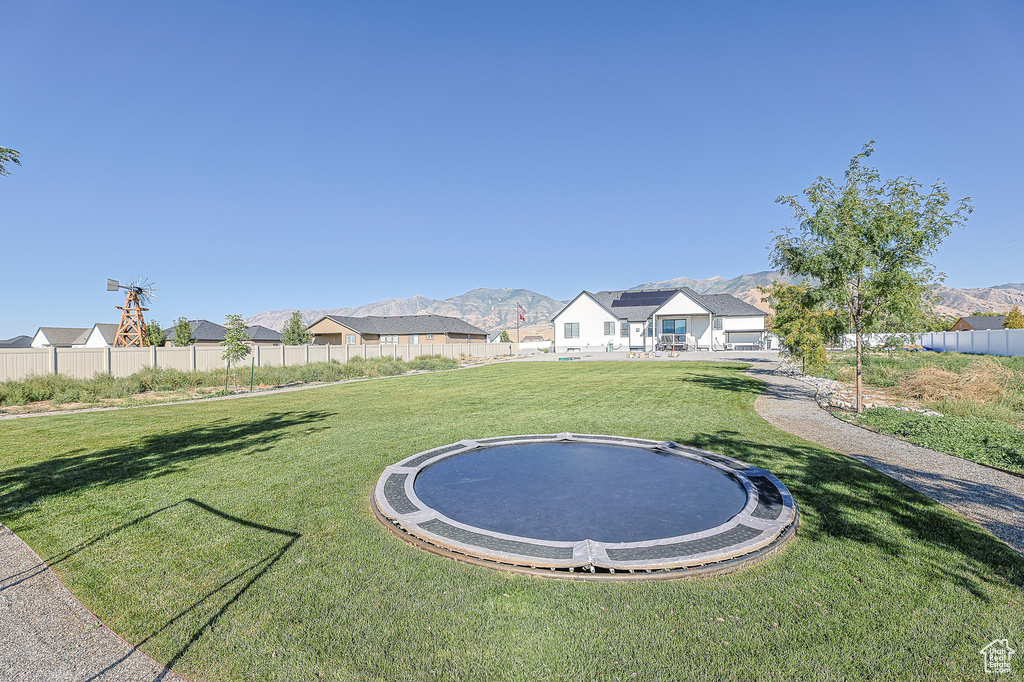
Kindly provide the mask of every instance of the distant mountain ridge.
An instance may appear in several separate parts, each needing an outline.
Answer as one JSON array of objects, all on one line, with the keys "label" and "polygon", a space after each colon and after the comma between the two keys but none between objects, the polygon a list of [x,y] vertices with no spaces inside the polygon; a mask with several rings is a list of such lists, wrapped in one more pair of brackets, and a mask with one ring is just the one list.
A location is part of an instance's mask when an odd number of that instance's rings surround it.
[{"label": "distant mountain ridge", "polygon": [[[459,317],[489,332],[516,328],[516,302],[522,304],[527,311],[526,326],[545,325],[568,301],[561,301],[528,289],[503,288],[499,289],[477,288],[463,294],[442,300],[433,299],[419,295],[406,299],[388,299],[358,307],[306,310],[299,311],[307,325],[323,315],[355,316],[436,314]],[[701,294],[729,293],[763,310],[768,310],[757,287],[768,285],[774,280],[793,283],[801,279],[768,270],[739,276],[729,279],[717,276],[704,279],[680,278],[636,285],[630,289],[644,289],[688,287]],[[1015,304],[1024,307],[1024,283],[1010,283],[995,286],[967,289],[940,288],[936,291],[945,299],[936,309],[940,314],[955,317],[965,316],[975,312],[1007,311]],[[280,332],[295,309],[264,312],[245,319],[248,325],[258,324]]]}]

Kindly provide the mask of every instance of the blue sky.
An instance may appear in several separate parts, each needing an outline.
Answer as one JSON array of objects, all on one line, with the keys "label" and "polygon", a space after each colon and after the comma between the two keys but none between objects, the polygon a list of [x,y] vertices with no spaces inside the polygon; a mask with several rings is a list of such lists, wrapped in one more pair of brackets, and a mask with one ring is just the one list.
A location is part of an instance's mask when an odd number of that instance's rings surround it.
[{"label": "blue sky", "polygon": [[84,326],[117,319],[118,295],[104,291],[105,278],[149,277],[160,290],[149,314],[166,323],[181,315],[220,321],[227,312],[248,315],[272,309],[355,306],[391,297],[449,297],[479,286],[528,288],[557,297],[678,277],[732,276],[767,269],[770,232],[792,222],[788,210],[772,202],[780,194],[797,194],[820,174],[840,178],[849,159],[870,138],[878,141],[872,161],[886,177],[910,174],[927,186],[941,177],[955,198],[971,195],[976,209],[967,227],[947,238],[934,261],[952,286],[971,287],[1023,281],[1024,237],[1024,5],[1018,2],[701,3],[189,2],[60,2],[7,0],[0,7],[0,144],[22,152],[22,165],[0,180],[0,338],[33,333],[38,326]]}]

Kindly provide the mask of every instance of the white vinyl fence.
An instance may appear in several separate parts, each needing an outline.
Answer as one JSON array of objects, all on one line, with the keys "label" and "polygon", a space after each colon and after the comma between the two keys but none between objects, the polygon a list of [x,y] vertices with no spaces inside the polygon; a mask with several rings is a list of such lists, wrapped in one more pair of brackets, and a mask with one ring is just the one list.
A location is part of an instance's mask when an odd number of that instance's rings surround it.
[{"label": "white vinyl fence", "polygon": [[[87,349],[83,348],[0,349],[0,381],[23,379],[31,375],[62,374],[77,378],[90,378],[100,372],[123,378],[149,367],[171,368],[184,371],[221,369],[225,367],[221,346],[189,346],[185,347],[108,348]],[[286,366],[333,361],[344,363],[354,357],[370,358],[387,357],[410,360],[420,355],[442,355],[446,357],[498,357],[519,354],[517,343],[454,343],[450,344],[381,345],[316,345],[288,346],[279,344],[253,346],[251,354],[239,362],[237,366]]]},{"label": "white vinyl fence", "polygon": [[999,329],[995,330],[985,330],[926,333],[919,335],[918,343],[928,350],[1007,356],[1017,356],[1024,355],[1024,329]]}]

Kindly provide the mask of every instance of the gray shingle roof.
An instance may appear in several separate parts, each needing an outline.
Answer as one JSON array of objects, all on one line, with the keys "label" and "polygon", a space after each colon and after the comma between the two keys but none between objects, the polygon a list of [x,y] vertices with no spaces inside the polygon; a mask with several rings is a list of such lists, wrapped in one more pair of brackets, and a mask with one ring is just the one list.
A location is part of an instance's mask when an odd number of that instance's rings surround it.
[{"label": "gray shingle roof", "polygon": [[[710,294],[702,295],[687,287],[650,290],[623,290],[601,291],[589,295],[616,317],[631,322],[644,322],[678,292],[682,292],[688,297],[717,316],[765,316],[767,313],[729,294]],[[641,305],[629,305],[634,302]]]},{"label": "gray shingle roof", "polygon": [[985,330],[1002,329],[1005,316],[969,316],[961,318],[966,322],[975,330]]},{"label": "gray shingle roof", "polygon": [[38,331],[42,331],[51,346],[70,346],[85,342],[92,328],[73,328],[51,327],[40,327]]},{"label": "gray shingle roof", "polygon": [[29,348],[31,345],[32,337],[25,335],[21,335],[5,340],[0,340],[0,348]]},{"label": "gray shingle roof", "polygon": [[[192,337],[198,342],[224,341],[226,330],[224,326],[205,320],[190,320],[193,330]],[[280,333],[260,325],[247,326],[246,332],[253,341],[269,341],[280,342],[281,338]],[[169,340],[173,340],[175,333],[174,326],[164,330]]]},{"label": "gray shingle roof", "polygon": [[320,319],[330,319],[360,334],[383,334],[396,335],[442,333],[482,335],[486,336],[487,332],[459,318],[437,315],[377,316],[353,317],[327,315]]}]

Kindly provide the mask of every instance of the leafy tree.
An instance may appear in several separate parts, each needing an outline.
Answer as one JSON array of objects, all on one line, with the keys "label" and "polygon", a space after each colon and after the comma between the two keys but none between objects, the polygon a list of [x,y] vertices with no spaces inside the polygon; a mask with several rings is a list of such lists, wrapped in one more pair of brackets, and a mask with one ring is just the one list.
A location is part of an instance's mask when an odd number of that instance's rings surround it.
[{"label": "leafy tree", "polygon": [[762,300],[767,301],[774,311],[769,321],[769,329],[779,337],[783,353],[802,365],[802,372],[806,374],[808,365],[813,369],[822,367],[827,364],[826,343],[833,342],[843,333],[845,325],[841,317],[833,310],[827,309],[818,290],[806,283],[795,284],[773,281],[770,287],[757,287],[765,296]]},{"label": "leafy tree", "polygon": [[192,344],[196,341],[193,337],[194,329],[191,323],[184,317],[179,317],[174,326],[174,345],[177,347],[184,347]]},{"label": "leafy tree", "polygon": [[944,184],[937,181],[928,194],[922,194],[922,186],[911,178],[903,177],[882,181],[877,170],[861,163],[875,151],[871,140],[851,160],[842,185],[821,176],[803,192],[809,206],[803,206],[796,196],[779,196],[775,202],[791,207],[800,227],[795,231],[787,227],[782,233],[773,233],[771,264],[789,274],[815,278],[821,299],[837,311],[841,310],[856,334],[856,411],[862,412],[862,333],[873,331],[885,320],[900,322],[924,316],[931,299],[931,290],[942,277],[927,260],[954,226],[963,226],[973,209],[970,197],[959,200],[949,212],[950,196]]},{"label": "leafy tree", "polygon": [[510,338],[509,334],[507,330],[503,330],[501,333],[500,338],[500,342],[505,343],[506,343],[510,342]]},{"label": "leafy tree", "polygon": [[[247,332],[247,326],[240,315],[229,315],[225,316],[225,339],[219,343],[224,347],[222,358],[227,361],[229,370],[239,361],[247,356],[250,351],[249,343],[251,339]],[[233,376],[234,387],[237,392],[237,367],[234,367]]]},{"label": "leafy tree", "polygon": [[8,148],[0,146],[0,176],[5,176],[10,174],[6,164],[20,165],[20,154],[18,151]]},{"label": "leafy tree", "polygon": [[156,346],[163,346],[166,340],[166,333],[162,328],[158,320],[152,319],[146,324],[148,335],[151,345]]},{"label": "leafy tree", "polygon": [[1003,328],[1010,329],[1024,329],[1024,315],[1018,305],[1014,305],[1012,309],[1007,313],[1003,323]]},{"label": "leafy tree", "polygon": [[300,313],[296,310],[291,316],[286,326],[283,331],[282,338],[283,343],[287,345],[302,345],[308,343],[311,339],[311,335],[307,333],[305,324]]}]

